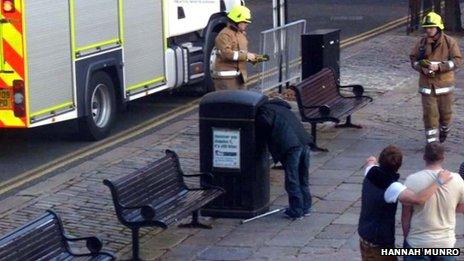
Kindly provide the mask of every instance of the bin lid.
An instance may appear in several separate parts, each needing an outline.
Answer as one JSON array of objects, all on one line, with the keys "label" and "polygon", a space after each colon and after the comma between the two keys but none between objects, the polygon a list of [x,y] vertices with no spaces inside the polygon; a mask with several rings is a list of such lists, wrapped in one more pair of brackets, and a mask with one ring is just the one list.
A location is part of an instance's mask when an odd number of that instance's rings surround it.
[{"label": "bin lid", "polygon": [[309,35],[325,35],[332,34],[336,33],[334,34],[339,34],[341,31],[341,29],[317,29],[312,31],[311,32],[310,30]]},{"label": "bin lid", "polygon": [[238,90],[229,90],[227,91],[218,91],[207,94],[202,99],[200,103],[200,118],[215,118],[238,119],[254,119],[258,108],[265,102],[268,100],[267,96],[257,92]]}]

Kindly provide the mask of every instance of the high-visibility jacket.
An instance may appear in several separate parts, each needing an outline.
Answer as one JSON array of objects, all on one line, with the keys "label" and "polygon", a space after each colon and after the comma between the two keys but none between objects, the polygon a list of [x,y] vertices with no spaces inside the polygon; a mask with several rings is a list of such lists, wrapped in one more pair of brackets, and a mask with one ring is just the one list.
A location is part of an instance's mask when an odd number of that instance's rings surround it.
[{"label": "high-visibility jacket", "polygon": [[[416,70],[420,72],[419,85],[419,92],[428,95],[432,94],[432,89],[434,88],[437,95],[443,94],[451,92],[455,89],[455,81],[454,70],[462,64],[462,57],[458,43],[455,39],[442,32],[434,38],[424,37],[417,41],[412,51],[410,56],[412,67]],[[439,65],[439,69],[433,78],[423,72],[418,61],[423,59],[426,59],[433,63],[435,62]]]},{"label": "high-visibility jacket", "polygon": [[220,32],[215,41],[216,55],[215,63],[213,69],[213,78],[232,78],[240,75],[243,79],[243,83],[247,81],[247,65],[248,41],[245,32],[241,32],[232,25],[229,25]]}]

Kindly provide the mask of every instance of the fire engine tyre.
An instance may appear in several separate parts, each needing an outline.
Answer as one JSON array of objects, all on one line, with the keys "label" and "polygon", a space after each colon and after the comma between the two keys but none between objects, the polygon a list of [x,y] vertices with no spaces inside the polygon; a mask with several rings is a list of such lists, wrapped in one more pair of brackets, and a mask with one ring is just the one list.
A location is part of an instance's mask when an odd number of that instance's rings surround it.
[{"label": "fire engine tyre", "polygon": [[114,85],[110,77],[105,72],[97,72],[92,75],[88,85],[89,87],[87,94],[85,107],[88,115],[80,119],[79,120],[79,131],[82,137],[87,140],[92,140],[94,141],[103,139],[109,135],[115,119],[117,110]]},{"label": "fire engine tyre", "polygon": [[217,36],[220,33],[216,32],[212,32],[211,35],[207,41],[205,51],[206,49],[206,61],[204,62],[205,66],[205,70],[204,68],[205,73],[204,82],[203,93],[207,93],[213,91],[214,91],[214,82],[213,82],[211,69],[212,51],[215,45],[215,40]]}]

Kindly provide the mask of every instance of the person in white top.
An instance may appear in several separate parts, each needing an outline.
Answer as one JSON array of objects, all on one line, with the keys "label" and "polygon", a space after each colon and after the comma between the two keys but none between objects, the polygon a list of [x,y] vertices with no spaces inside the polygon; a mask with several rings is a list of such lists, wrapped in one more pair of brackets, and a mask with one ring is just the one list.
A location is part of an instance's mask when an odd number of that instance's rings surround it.
[{"label": "person in white top", "polygon": [[[402,218],[403,231],[405,238],[405,247],[416,248],[453,248],[456,241],[455,233],[456,219],[456,212],[464,212],[464,181],[458,173],[452,173],[453,178],[445,186],[440,182],[438,182],[440,186],[435,194],[434,194],[422,205],[415,205],[413,206],[403,205]],[[436,178],[439,172],[443,170],[442,164],[445,158],[444,154],[445,150],[443,145],[436,143],[431,143],[426,146],[423,158],[426,164],[425,169],[411,175],[406,179],[405,184],[409,188],[414,191],[419,191],[433,183],[437,183]],[[429,256],[419,260],[456,260],[454,257],[443,257],[432,259]],[[405,260],[418,260],[415,258],[405,257]]]}]

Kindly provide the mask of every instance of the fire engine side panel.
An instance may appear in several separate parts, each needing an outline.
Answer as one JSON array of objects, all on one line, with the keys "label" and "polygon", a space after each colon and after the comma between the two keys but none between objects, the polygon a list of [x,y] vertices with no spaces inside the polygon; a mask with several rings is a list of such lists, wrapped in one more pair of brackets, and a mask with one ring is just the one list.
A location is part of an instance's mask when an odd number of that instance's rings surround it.
[{"label": "fire engine side panel", "polygon": [[76,45],[77,50],[90,46],[103,43],[114,42],[119,39],[119,18],[118,0],[108,0],[88,1],[76,0],[74,5],[75,23]]},{"label": "fire engine side panel", "polygon": [[[220,12],[220,0],[207,0],[203,1],[195,0],[167,0],[167,9],[170,15],[168,17],[168,29],[167,36],[171,37],[185,34],[204,29],[207,25],[211,16],[216,13]],[[224,3],[225,3],[226,11],[237,5],[240,5],[241,1],[239,0],[225,0]],[[182,10],[185,16],[184,18],[178,20],[178,10]]]},{"label": "fire engine side panel", "polygon": [[163,10],[162,1],[158,0],[138,0],[136,1],[123,1],[124,41],[124,54],[125,64],[126,90],[133,90],[146,85],[152,85],[158,82],[164,81],[165,70],[164,67],[164,48],[163,19],[162,14]]},{"label": "fire engine side panel", "polygon": [[68,0],[42,0],[40,1],[25,1],[25,9],[27,52],[27,61],[29,81],[30,113],[33,117],[38,114],[43,114],[53,110],[58,110],[64,107],[72,105],[73,99],[72,74],[71,48],[69,7]]}]

